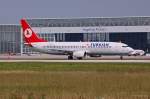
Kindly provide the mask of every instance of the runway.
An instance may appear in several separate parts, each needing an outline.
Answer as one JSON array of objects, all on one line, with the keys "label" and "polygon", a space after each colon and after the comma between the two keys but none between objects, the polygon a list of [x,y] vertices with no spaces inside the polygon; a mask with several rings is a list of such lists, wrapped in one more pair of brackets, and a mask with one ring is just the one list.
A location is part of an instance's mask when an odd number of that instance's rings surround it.
[{"label": "runway", "polygon": [[150,63],[150,60],[0,60],[0,62],[58,62],[56,63],[61,62],[73,63],[71,62],[76,63],[80,62],[85,63],[89,63],[87,62],[92,63],[106,63],[104,62],[111,63]]},{"label": "runway", "polygon": [[68,61],[67,56],[51,55],[43,54],[41,55],[30,55],[32,56],[24,55],[14,56],[4,55],[0,55],[0,62],[121,62],[125,63],[130,62],[138,63],[136,62],[141,63],[150,63],[150,56],[124,56],[122,60],[120,60],[120,56],[105,56],[93,58],[94,57],[86,57],[85,59],[81,60],[76,60],[78,59],[73,60],[69,60]]}]

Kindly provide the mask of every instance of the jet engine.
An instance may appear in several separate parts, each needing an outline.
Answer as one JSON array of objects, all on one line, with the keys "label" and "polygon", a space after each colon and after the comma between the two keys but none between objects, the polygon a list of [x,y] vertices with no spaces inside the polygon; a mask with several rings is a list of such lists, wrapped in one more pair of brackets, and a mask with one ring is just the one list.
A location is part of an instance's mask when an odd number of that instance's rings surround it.
[{"label": "jet engine", "polygon": [[85,51],[75,51],[74,53],[73,51],[73,56],[77,58],[78,59],[83,59],[81,58],[85,57],[86,53]]}]

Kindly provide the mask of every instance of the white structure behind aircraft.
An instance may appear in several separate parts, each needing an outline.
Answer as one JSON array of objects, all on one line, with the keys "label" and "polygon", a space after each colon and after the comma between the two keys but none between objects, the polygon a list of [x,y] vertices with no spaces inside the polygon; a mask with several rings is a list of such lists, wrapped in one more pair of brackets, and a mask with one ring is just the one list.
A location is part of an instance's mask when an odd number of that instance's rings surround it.
[{"label": "white structure behind aircraft", "polygon": [[73,59],[74,57],[78,59],[81,59],[88,55],[89,56],[93,57],[97,57],[103,55],[121,55],[119,56],[128,55],[143,55],[144,53],[144,51],[138,51],[133,49],[127,45],[123,43],[117,42],[49,42],[41,38],[34,32],[26,21],[27,20],[22,19],[21,22],[22,27],[23,31],[23,36],[25,41],[27,45],[31,47],[37,51],[49,54],[62,55],[68,55],[68,59]]}]

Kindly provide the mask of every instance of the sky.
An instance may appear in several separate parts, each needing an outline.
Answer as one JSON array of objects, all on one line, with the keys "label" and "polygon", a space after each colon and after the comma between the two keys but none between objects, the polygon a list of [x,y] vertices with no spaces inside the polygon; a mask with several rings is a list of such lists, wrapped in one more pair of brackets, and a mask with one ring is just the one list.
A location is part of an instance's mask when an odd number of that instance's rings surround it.
[{"label": "sky", "polygon": [[150,16],[150,0],[0,0],[0,24],[19,24],[20,19],[23,18],[70,18],[89,17],[113,17],[132,16]]}]

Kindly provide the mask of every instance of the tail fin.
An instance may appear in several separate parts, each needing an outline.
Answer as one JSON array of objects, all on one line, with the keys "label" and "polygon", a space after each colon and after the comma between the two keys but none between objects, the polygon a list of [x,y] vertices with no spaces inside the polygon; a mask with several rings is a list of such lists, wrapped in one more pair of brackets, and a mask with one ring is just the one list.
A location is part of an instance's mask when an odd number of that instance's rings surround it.
[{"label": "tail fin", "polygon": [[26,43],[30,44],[36,42],[47,42],[45,40],[39,37],[38,36],[31,28],[25,19],[22,19],[21,22],[22,27],[23,31],[23,36],[26,42]]}]

